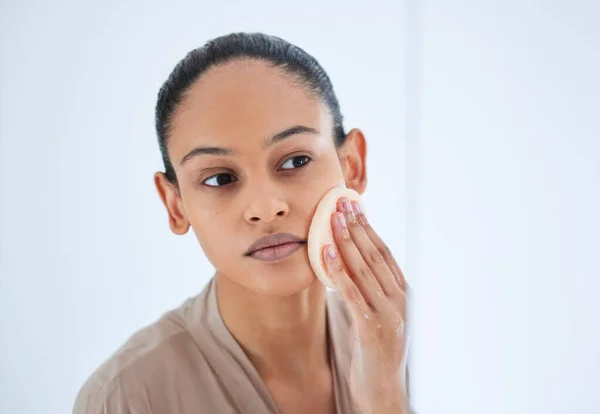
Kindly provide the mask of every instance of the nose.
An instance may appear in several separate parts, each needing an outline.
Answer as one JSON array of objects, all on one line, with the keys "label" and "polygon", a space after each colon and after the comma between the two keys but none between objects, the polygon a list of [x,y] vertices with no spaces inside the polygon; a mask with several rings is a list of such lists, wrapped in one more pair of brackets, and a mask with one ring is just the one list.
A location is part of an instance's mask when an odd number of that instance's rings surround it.
[{"label": "nose", "polygon": [[251,224],[260,222],[269,223],[286,216],[289,212],[289,207],[281,193],[272,186],[265,185],[260,188],[255,188],[250,190],[251,196],[251,200],[244,213],[246,221]]}]

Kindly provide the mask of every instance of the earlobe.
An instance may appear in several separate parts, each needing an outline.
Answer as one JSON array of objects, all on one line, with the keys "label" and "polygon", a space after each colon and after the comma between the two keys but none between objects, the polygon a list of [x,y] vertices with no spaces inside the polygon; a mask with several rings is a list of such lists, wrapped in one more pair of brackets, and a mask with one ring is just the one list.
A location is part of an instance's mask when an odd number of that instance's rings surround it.
[{"label": "earlobe", "polygon": [[367,147],[365,137],[361,130],[354,128],[347,134],[346,139],[341,151],[341,160],[344,177],[347,187],[362,195],[366,189],[367,182],[366,167],[366,161]]},{"label": "earlobe", "polygon": [[168,181],[164,173],[160,172],[156,172],[154,176],[154,182],[160,198],[168,213],[170,227],[173,233],[180,235],[186,234],[189,229],[190,225],[184,210],[179,190],[176,186]]}]

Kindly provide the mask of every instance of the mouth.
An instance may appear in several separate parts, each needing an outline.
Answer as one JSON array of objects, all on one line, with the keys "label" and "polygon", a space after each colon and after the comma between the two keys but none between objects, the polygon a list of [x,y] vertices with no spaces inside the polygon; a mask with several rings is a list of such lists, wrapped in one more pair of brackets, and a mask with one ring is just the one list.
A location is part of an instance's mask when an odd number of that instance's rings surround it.
[{"label": "mouth", "polygon": [[264,236],[256,240],[249,248],[246,255],[255,259],[266,261],[273,261],[280,260],[289,256],[306,244],[307,241],[292,233],[277,233]]},{"label": "mouth", "polygon": [[290,256],[304,246],[307,243],[304,241],[294,241],[280,244],[259,249],[247,254],[248,256],[258,260],[271,262],[281,260]]}]

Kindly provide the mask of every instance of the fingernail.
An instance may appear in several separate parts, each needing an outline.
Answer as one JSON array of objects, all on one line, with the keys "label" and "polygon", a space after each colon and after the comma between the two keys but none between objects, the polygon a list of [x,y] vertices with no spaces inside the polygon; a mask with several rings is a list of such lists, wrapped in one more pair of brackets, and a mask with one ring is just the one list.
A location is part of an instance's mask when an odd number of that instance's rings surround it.
[{"label": "fingernail", "polygon": [[367,220],[365,215],[361,211],[359,203],[356,201],[352,201],[353,209],[359,223],[363,226],[367,225]]},{"label": "fingernail", "polygon": [[347,212],[348,212],[352,211],[352,207],[350,202],[347,198],[343,198],[342,201],[343,209]]},{"label": "fingernail", "polygon": [[337,255],[333,246],[330,246],[326,249],[328,249],[328,256],[333,259],[334,259],[338,256]]},{"label": "fingernail", "polygon": [[337,215],[337,220],[338,224],[342,227],[347,227],[345,218],[343,214],[339,213]]}]

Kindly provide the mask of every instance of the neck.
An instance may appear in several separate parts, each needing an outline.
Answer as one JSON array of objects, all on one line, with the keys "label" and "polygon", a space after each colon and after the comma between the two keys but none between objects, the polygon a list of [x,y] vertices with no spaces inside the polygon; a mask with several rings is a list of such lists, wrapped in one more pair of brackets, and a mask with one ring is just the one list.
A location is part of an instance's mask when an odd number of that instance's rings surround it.
[{"label": "neck", "polygon": [[318,282],[301,291],[289,296],[276,296],[257,293],[246,288],[217,273],[216,278],[216,291],[220,314],[225,324],[242,348],[263,379],[283,378],[304,383],[309,381],[314,374],[329,369],[329,360],[326,313],[326,287]]}]

